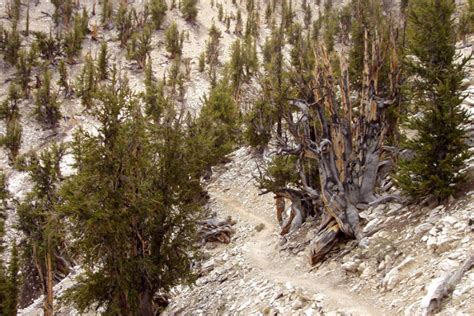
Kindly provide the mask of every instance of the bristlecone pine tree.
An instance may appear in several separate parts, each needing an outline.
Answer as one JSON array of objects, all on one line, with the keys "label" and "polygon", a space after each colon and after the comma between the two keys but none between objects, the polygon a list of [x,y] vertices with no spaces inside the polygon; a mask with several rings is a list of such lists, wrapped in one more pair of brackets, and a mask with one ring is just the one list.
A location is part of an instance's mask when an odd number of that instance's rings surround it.
[{"label": "bristlecone pine tree", "polygon": [[181,0],[181,11],[184,17],[187,21],[194,22],[197,16],[198,12],[197,6],[198,0]]},{"label": "bristlecone pine tree", "polygon": [[468,114],[460,107],[464,97],[461,92],[461,82],[465,75],[463,68],[470,57],[463,59],[460,63],[455,61],[458,57],[455,50],[456,33],[453,14],[455,10],[455,2],[448,0],[420,0],[411,2],[408,25],[408,47],[410,55],[407,62],[409,70],[415,77],[411,91],[415,91],[413,98],[413,102],[421,111],[420,115],[413,117],[409,122],[408,128],[417,132],[414,138],[405,142],[404,147],[414,153],[413,159],[401,161],[397,179],[399,186],[408,194],[417,199],[433,196],[439,200],[446,199],[455,192],[456,186],[463,178],[463,174],[459,171],[465,166],[465,160],[469,157],[468,146],[465,141],[466,135],[463,125],[468,123]]},{"label": "bristlecone pine tree", "polygon": [[152,21],[156,29],[162,28],[161,27],[161,26],[166,16],[167,5],[165,0],[153,0],[149,2],[151,17],[152,17]]},{"label": "bristlecone pine tree", "polygon": [[45,315],[50,316],[54,315],[53,296],[54,298],[53,287],[56,279],[61,279],[60,275],[66,276],[69,272],[70,264],[64,252],[64,231],[60,229],[58,210],[60,200],[58,192],[61,176],[59,166],[61,160],[65,152],[65,146],[54,146],[49,150],[43,152],[38,156],[32,153],[27,167],[34,187],[25,200],[17,207],[18,221],[18,228],[25,237],[22,243],[22,251],[26,263],[23,267],[23,274],[26,280],[38,280],[39,284],[26,283],[30,292],[39,286],[40,291],[44,296],[43,310]]},{"label": "bristlecone pine tree", "polygon": [[165,44],[167,52],[170,54],[170,58],[173,59],[177,56],[181,55],[183,42],[184,38],[182,34],[181,33],[181,37],[176,23],[174,21],[168,28],[165,33]]},{"label": "bristlecone pine tree", "polygon": [[[282,69],[286,68],[281,59],[278,67],[268,67],[269,73],[277,79],[263,85],[272,87],[278,84],[284,88],[264,95],[264,100],[278,107],[277,114],[285,124],[277,124],[274,132],[278,145],[278,153],[287,159],[286,163],[295,164],[298,181],[295,186],[293,176],[283,173],[284,181],[279,181],[268,171],[260,177],[261,183],[279,183],[284,185],[280,188],[270,187],[265,190],[276,193],[277,213],[285,209],[283,197],[292,201],[291,214],[282,225],[282,234],[288,233],[290,227],[298,227],[311,213],[320,219],[320,226],[310,248],[310,262],[314,264],[322,260],[341,236],[356,238],[361,246],[367,245],[359,221],[359,211],[388,199],[388,197],[377,197],[375,187],[380,178],[379,165],[385,162],[382,158],[384,140],[388,129],[386,110],[397,100],[399,74],[394,36],[390,41],[384,41],[374,32],[370,42],[367,30],[365,30],[364,63],[361,90],[351,90],[347,64],[342,56],[338,62],[339,72],[334,71],[327,49],[315,47],[315,57],[309,58],[311,49],[301,50],[301,57],[308,60],[296,63],[290,73],[285,73]],[[388,76],[392,85],[387,88],[378,85],[383,76]],[[389,73],[381,73],[385,58],[389,58],[391,67]],[[266,60],[276,58],[270,49]],[[296,84],[285,83],[289,78]],[[281,95],[278,99],[270,96]],[[269,42],[268,47],[274,46]],[[304,45],[299,48],[312,46]]]},{"label": "bristlecone pine tree", "polygon": [[13,316],[17,314],[19,279],[18,271],[19,267],[19,258],[16,243],[13,242],[9,265],[6,266],[3,260],[6,248],[5,241],[5,221],[7,217],[7,200],[10,195],[6,187],[6,178],[4,173],[0,170],[0,315]]},{"label": "bristlecone pine tree", "polygon": [[[5,249],[5,222],[7,217],[6,210],[6,194],[2,199],[0,206],[0,311],[2,314],[5,309],[5,303],[7,299],[8,295],[7,290],[7,276],[6,267],[3,258],[4,253]],[[5,176],[2,170],[0,176],[1,184],[5,185]],[[2,189],[2,194],[4,191]]]},{"label": "bristlecone pine tree", "polygon": [[19,105],[20,96],[20,92],[16,84],[12,83],[9,88],[8,96],[6,100],[1,103],[0,108],[0,118],[5,119],[6,127],[6,134],[0,138],[0,144],[4,146],[9,149],[9,155],[10,161],[14,161],[20,149],[21,143],[22,131],[22,127],[20,122]]},{"label": "bristlecone pine tree", "polygon": [[50,71],[46,69],[43,76],[41,80],[41,85],[38,90],[35,96],[35,102],[36,106],[35,111],[36,116],[39,122],[43,123],[46,127],[51,128],[57,127],[60,118],[62,117],[60,109],[60,104],[58,98],[57,92],[53,90],[51,82],[51,76]]},{"label": "bristlecone pine tree", "polygon": [[195,224],[200,215],[202,190],[198,178],[192,175],[194,159],[188,148],[184,124],[177,119],[178,115],[170,108],[164,109],[161,120],[148,120],[142,115],[138,98],[134,96],[125,79],[118,80],[116,74],[111,73],[111,83],[102,87],[97,94],[97,103],[93,114],[100,124],[97,135],[81,131],[77,134],[73,147],[77,172],[63,187],[64,211],[70,225],[74,243],[80,257],[84,271],[75,287],[71,289],[66,297],[81,311],[102,306],[106,315],[155,315],[156,311],[153,301],[159,291],[166,291],[176,284],[194,279],[190,270],[194,248]]}]

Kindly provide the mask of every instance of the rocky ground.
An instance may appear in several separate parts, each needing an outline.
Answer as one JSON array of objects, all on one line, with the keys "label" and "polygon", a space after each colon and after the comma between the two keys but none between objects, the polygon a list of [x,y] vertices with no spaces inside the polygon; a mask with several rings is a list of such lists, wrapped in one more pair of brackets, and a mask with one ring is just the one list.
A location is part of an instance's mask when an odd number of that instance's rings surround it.
[{"label": "rocky ground", "polygon": [[[194,286],[177,288],[172,292],[172,302],[165,314],[205,315],[238,314],[355,315],[414,315],[420,313],[420,302],[431,284],[460,265],[467,256],[474,254],[474,188],[472,181],[466,185],[464,191],[446,204],[435,207],[403,207],[397,204],[389,204],[370,209],[362,213],[369,244],[367,249],[360,249],[353,240],[345,242],[331,252],[324,263],[311,268],[307,258],[308,249],[316,227],[316,219],[304,223],[302,227],[285,238],[279,236],[279,227],[274,212],[274,203],[272,195],[260,195],[252,175],[257,173],[255,155],[247,148],[241,148],[231,156],[231,163],[216,168],[208,187],[211,198],[208,208],[219,218],[230,216],[236,220],[235,233],[230,244],[207,244],[201,270],[202,275]],[[191,79],[187,86],[186,107],[194,111],[199,108],[201,98],[208,88],[208,78],[197,71],[198,57],[205,45],[208,30],[214,21],[222,31],[226,28],[217,19],[217,8],[210,5],[210,1],[200,1],[198,23],[189,27],[176,9],[170,12],[164,28],[175,20],[181,30],[186,29],[189,34],[184,43],[184,56],[191,59]],[[43,130],[32,116],[33,100],[23,101],[20,107],[24,137],[21,152],[39,151],[54,142],[68,141],[76,127],[94,127],[94,122],[83,112],[78,99],[63,100],[65,117],[57,131]],[[443,305],[441,315],[474,315],[474,271],[470,270],[456,286],[452,296]],[[129,77],[132,86],[137,92],[142,89],[143,76],[119,49],[114,31],[101,33],[102,38],[108,41],[112,62],[117,62]],[[30,187],[27,174],[13,169],[9,166],[5,149],[0,149],[0,165],[6,169],[9,189],[17,199],[22,199]],[[163,44],[163,31],[157,31],[153,37],[154,50],[151,54],[156,77],[161,78],[170,65]],[[52,12],[52,4],[42,0],[39,6],[31,6],[31,30],[50,31],[51,21],[40,12]],[[237,37],[231,32],[222,37],[222,63],[227,59],[230,45]],[[41,297],[30,306],[20,311],[20,315],[41,315]],[[74,284],[74,276],[81,271],[78,267],[75,273],[54,287],[57,294]],[[14,70],[1,61],[0,81],[7,82],[14,76]],[[84,54],[97,52],[98,43],[87,38],[84,43]],[[466,57],[472,51],[472,37],[458,46]],[[465,99],[465,108],[474,116],[474,94]],[[466,92],[474,93],[474,72],[466,80]],[[69,69],[73,80],[82,67],[83,59]],[[64,305],[59,311],[58,315],[77,315],[73,309]],[[229,0],[223,1],[225,11],[236,13],[236,9]],[[470,143],[474,147],[474,125],[472,121],[468,128],[471,136]],[[63,166],[66,176],[70,168],[67,158]],[[474,179],[474,160],[471,160],[470,175]],[[18,237],[13,230],[9,230],[9,240]],[[7,90],[6,83],[0,91],[3,100]],[[92,1],[80,1],[91,9]],[[10,228],[15,218],[13,210],[9,222]],[[0,133],[4,133],[4,123],[0,121]],[[91,23],[97,23],[97,16],[92,18]],[[268,30],[262,30],[262,40]],[[263,9],[265,1],[260,1]]]},{"label": "rocky ground", "polygon": [[[310,267],[307,257],[308,247],[313,239],[317,225],[315,220],[304,223],[300,229],[283,238],[279,234],[279,226],[276,220],[272,195],[260,195],[252,175],[257,174],[256,159],[249,149],[243,148],[235,152],[230,163],[215,170],[215,176],[208,187],[211,197],[210,208],[219,217],[230,216],[237,220],[236,233],[229,245],[208,244],[206,252],[208,258],[202,265],[202,274],[195,286],[176,289],[171,306],[166,310],[168,315],[178,314],[195,315],[212,314],[347,315],[422,315],[421,302],[428,290],[442,278],[460,266],[467,257],[474,255],[474,157],[470,160],[468,170],[469,180],[460,194],[444,205],[423,207],[417,206],[405,206],[393,203],[371,208],[361,213],[369,243],[366,249],[359,248],[355,241],[347,241],[332,251],[323,263]],[[441,308],[440,315],[474,315],[474,271],[470,270],[456,285],[452,296],[445,300]],[[469,64],[469,74],[465,81],[466,95],[464,106],[474,120],[474,73],[472,60]],[[460,54],[465,57],[472,53],[473,37],[458,45]],[[474,127],[472,119],[468,127],[470,144],[474,151]]]},{"label": "rocky ground", "polygon": [[[434,208],[402,207],[397,204],[384,205],[365,211],[362,215],[366,222],[365,233],[370,235],[368,249],[360,249],[353,240],[333,251],[325,262],[311,268],[307,258],[307,246],[314,237],[315,221],[310,221],[286,238],[279,237],[279,228],[273,210],[273,199],[270,195],[260,196],[251,175],[257,171],[252,153],[245,147],[234,154],[233,161],[224,167],[209,186],[211,201],[209,207],[220,217],[232,216],[237,221],[236,234],[229,245],[207,245],[207,259],[202,266],[203,275],[194,287],[176,289],[168,314],[253,314],[352,315],[417,315],[420,302],[432,281],[458,267],[467,256],[474,254],[474,220],[472,212],[474,208],[474,189],[446,206],[442,205]],[[474,271],[470,271],[455,288],[453,296],[443,308],[442,315],[474,314]]]}]

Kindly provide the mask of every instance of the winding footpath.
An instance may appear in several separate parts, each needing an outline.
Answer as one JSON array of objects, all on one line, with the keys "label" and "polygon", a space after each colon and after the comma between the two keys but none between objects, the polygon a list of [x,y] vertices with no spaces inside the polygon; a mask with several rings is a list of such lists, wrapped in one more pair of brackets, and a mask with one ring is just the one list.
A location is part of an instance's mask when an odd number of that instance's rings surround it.
[{"label": "winding footpath", "polygon": [[324,298],[324,310],[335,310],[354,315],[389,315],[386,311],[379,309],[376,305],[374,299],[359,296],[346,290],[336,285],[334,280],[330,276],[318,277],[310,272],[296,267],[309,267],[308,263],[300,257],[292,256],[288,258],[284,258],[280,255],[276,246],[279,240],[275,224],[268,219],[265,215],[251,210],[246,207],[239,201],[222,192],[210,191],[211,198],[215,199],[216,203],[220,204],[227,215],[232,215],[250,223],[256,225],[260,223],[264,223],[264,229],[257,233],[246,238],[242,246],[244,253],[244,257],[249,264],[254,268],[254,272],[270,281],[287,285],[304,290],[315,295],[322,295]]}]

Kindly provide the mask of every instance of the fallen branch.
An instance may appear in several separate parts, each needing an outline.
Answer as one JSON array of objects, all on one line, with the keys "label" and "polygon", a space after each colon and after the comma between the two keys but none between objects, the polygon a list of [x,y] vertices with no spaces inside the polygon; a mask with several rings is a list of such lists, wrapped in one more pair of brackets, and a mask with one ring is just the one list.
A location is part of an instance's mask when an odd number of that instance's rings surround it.
[{"label": "fallen branch", "polygon": [[474,255],[470,255],[464,262],[457,270],[452,273],[434,280],[429,286],[427,295],[422,299],[420,307],[421,307],[421,315],[425,316],[431,315],[439,309],[444,298],[454,291],[455,286],[459,283],[465,273],[471,269],[474,265]]},{"label": "fallen branch", "polygon": [[235,223],[230,217],[225,220],[220,220],[213,218],[198,222],[199,226],[198,235],[203,244],[207,242],[219,242],[228,244],[231,240],[231,236],[236,232],[231,226]]}]

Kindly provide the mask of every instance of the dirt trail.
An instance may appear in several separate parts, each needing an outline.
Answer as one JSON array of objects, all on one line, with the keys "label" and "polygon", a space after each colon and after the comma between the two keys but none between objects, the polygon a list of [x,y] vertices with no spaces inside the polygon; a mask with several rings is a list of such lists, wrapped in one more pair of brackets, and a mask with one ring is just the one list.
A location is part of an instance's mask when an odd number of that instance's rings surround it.
[{"label": "dirt trail", "polygon": [[235,214],[239,215],[241,219],[247,220],[256,224],[262,223],[266,226],[263,230],[248,238],[243,246],[244,252],[244,256],[260,275],[262,275],[267,279],[307,291],[313,294],[320,294],[324,299],[324,305],[326,310],[338,310],[356,315],[387,315],[388,313],[376,307],[375,302],[369,298],[363,298],[337,286],[333,280],[331,283],[331,277],[327,276],[323,279],[307,272],[300,270],[296,272],[296,267],[303,267],[308,264],[299,257],[282,258],[276,248],[278,241],[275,224],[270,221],[265,215],[257,212],[253,212],[238,201],[221,192],[214,191],[209,193],[228,210]]}]

